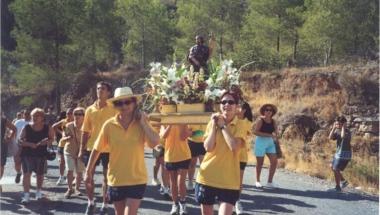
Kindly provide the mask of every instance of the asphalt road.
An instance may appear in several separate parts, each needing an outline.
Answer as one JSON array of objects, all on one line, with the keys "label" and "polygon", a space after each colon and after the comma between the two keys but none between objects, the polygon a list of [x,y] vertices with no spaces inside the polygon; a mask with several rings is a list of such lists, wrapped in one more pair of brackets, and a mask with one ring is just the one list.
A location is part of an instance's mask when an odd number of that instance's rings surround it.
[{"label": "asphalt road", "polygon": [[[241,199],[244,208],[247,214],[297,214],[334,215],[379,214],[379,200],[378,196],[369,196],[356,191],[350,188],[346,188],[342,193],[329,192],[328,189],[333,187],[333,183],[308,176],[294,173],[281,169],[276,174],[275,181],[282,188],[276,189],[256,189],[253,185],[255,181],[254,166],[247,166],[246,173],[244,179],[244,186]],[[57,186],[55,183],[58,177],[58,164],[57,160],[49,162],[49,168],[43,191],[48,199],[37,201],[34,198],[34,189],[31,190],[31,197],[32,201],[26,206],[20,204],[22,192],[22,185],[14,183],[15,172],[14,172],[12,159],[8,158],[5,173],[1,182],[3,189],[0,199],[0,214],[52,214],[56,215],[67,214],[83,214],[86,208],[87,201],[85,196],[77,197],[70,199],[66,199],[62,196],[66,190],[66,185]],[[138,214],[154,215],[169,214],[171,207],[171,202],[165,200],[159,195],[157,187],[149,185],[147,189]],[[200,214],[200,208],[193,200],[194,195],[191,191],[188,195],[188,200],[189,214]],[[98,185],[95,190],[97,197],[97,213],[101,204],[100,183],[102,177],[98,170],[95,177]],[[151,169],[154,161],[150,153],[147,150],[145,155],[149,173],[150,181],[152,177]],[[263,169],[262,180],[267,178],[267,169]],[[114,214],[113,209],[111,209],[109,214]],[[35,184],[34,178],[31,185]]]}]

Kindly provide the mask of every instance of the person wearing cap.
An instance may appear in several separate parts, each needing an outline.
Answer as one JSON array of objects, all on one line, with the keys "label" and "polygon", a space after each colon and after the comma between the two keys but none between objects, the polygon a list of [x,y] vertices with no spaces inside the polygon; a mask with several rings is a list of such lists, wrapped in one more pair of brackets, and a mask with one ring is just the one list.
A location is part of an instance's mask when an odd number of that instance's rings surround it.
[{"label": "person wearing cap", "polygon": [[[237,113],[237,117],[239,118],[241,125],[242,123],[245,131],[246,131],[246,135],[244,147],[241,148],[240,153],[240,194],[242,190],[242,185],[244,173],[248,160],[248,153],[250,145],[250,139],[252,134],[253,116],[251,108],[247,102],[243,102]],[[244,214],[243,208],[239,198],[235,205],[235,211],[237,215]]]},{"label": "person wearing cap", "polygon": [[257,162],[256,167],[256,181],[255,186],[261,189],[262,185],[260,181],[261,172],[264,160],[264,156],[267,155],[270,161],[268,180],[266,186],[271,188],[277,187],[273,182],[273,178],[276,170],[277,164],[277,159],[276,148],[275,144],[279,144],[278,137],[277,125],[273,117],[277,112],[277,107],[272,104],[264,104],[260,109],[260,113],[261,115],[256,122],[255,127],[253,132],[256,136],[255,143],[255,154]]},{"label": "person wearing cap", "polygon": [[26,125],[21,132],[19,143],[21,147],[21,156],[23,175],[23,182],[24,194],[21,203],[25,204],[29,203],[30,199],[30,195],[29,193],[30,189],[31,177],[32,172],[36,173],[37,182],[36,191],[36,199],[38,200],[43,198],[41,191],[43,185],[44,177],[44,173],[46,158],[47,147],[51,145],[54,138],[54,131],[49,125],[45,124],[44,113],[43,109],[36,108],[31,111],[32,120],[31,124]]},{"label": "person wearing cap", "polygon": [[117,115],[106,121],[102,127],[91,153],[85,176],[85,183],[89,186],[93,186],[93,178],[96,161],[102,152],[109,151],[109,166],[107,174],[108,190],[107,194],[110,200],[113,204],[117,215],[128,214],[137,214],[140,203],[145,191],[148,179],[144,156],[144,145],[145,143],[152,148],[159,144],[159,136],[148,122],[147,115],[138,109],[138,103],[141,99],[141,95],[135,95],[129,87],[124,87],[115,89],[114,98],[109,100],[118,111]]},{"label": "person wearing cap", "polygon": [[[63,184],[65,180],[64,174],[65,172],[65,164],[64,151],[64,147],[66,143],[66,139],[61,138],[58,142],[58,149],[57,151],[59,155],[59,171],[60,175],[56,183],[58,185]],[[65,129],[66,125],[74,120],[73,113],[73,108],[68,108],[66,112],[66,118],[63,119],[53,124],[52,127],[55,132],[56,136],[57,141],[58,139],[58,134],[62,135]]]},{"label": "person wearing cap", "polygon": [[219,200],[219,214],[232,214],[234,205],[239,198],[240,192],[240,151],[243,146],[247,134],[242,124],[236,115],[239,98],[236,94],[230,91],[225,91],[221,97],[220,113],[214,113],[211,117],[211,119],[207,126],[204,138],[204,145],[206,153],[198,171],[195,188],[195,199],[201,206],[202,215],[209,215],[213,214],[213,205]]},{"label": "person wearing cap", "polygon": [[[79,189],[82,179],[82,173],[85,167],[81,159],[78,159],[78,155],[80,146],[80,140],[82,133],[81,128],[83,123],[84,117],[85,109],[81,107],[78,107],[71,111],[73,114],[74,118],[73,122],[67,123],[64,128],[63,138],[62,139],[65,143],[63,151],[65,163],[65,166],[67,170],[67,181],[68,189],[64,196],[69,199],[73,194],[78,195],[82,195]],[[75,190],[73,189],[74,171],[77,173],[75,179],[76,181],[75,186]]]},{"label": "person wearing cap", "polygon": [[[83,124],[81,129],[82,133],[81,142],[81,146],[78,157],[83,160],[84,163],[87,167],[89,158],[95,142],[104,123],[109,119],[113,117],[117,114],[117,111],[107,100],[111,97],[112,91],[111,85],[107,82],[101,81],[96,86],[97,100],[90,106],[86,109]],[[96,163],[97,166],[101,161],[103,169],[103,176],[102,191],[103,203],[99,213],[106,214],[108,210],[107,199],[107,175],[109,159],[108,147],[97,157],[99,157]],[[95,209],[94,192],[94,185],[90,186],[86,186],[87,195],[88,199],[88,203],[87,208],[85,214],[93,214]]]}]

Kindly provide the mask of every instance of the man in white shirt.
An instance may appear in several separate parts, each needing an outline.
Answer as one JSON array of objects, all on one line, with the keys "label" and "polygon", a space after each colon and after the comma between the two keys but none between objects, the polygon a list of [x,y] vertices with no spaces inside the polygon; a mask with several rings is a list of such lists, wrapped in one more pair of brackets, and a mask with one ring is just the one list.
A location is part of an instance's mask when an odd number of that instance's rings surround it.
[{"label": "man in white shirt", "polygon": [[19,183],[21,178],[22,173],[21,172],[21,157],[20,159],[21,148],[18,147],[18,143],[21,133],[21,132],[26,125],[29,124],[31,119],[30,110],[25,109],[23,112],[23,118],[16,121],[15,122],[14,124],[17,129],[16,144],[17,148],[17,152],[14,156],[15,169],[17,173],[15,180],[15,183]]}]

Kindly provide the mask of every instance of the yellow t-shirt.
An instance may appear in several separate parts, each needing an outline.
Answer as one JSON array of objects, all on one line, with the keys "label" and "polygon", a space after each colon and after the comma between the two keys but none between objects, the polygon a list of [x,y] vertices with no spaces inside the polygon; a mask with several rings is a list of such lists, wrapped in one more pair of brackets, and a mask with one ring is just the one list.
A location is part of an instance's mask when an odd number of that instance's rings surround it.
[{"label": "yellow t-shirt", "polygon": [[[161,126],[152,126],[154,130],[157,134],[161,134],[160,133]],[[160,137],[160,145],[162,145],[165,149],[165,139]]]},{"label": "yellow t-shirt", "polygon": [[189,125],[189,127],[192,131],[192,137],[191,135],[188,139],[194,142],[203,144],[204,138],[204,134],[206,129],[206,125]]},{"label": "yellow t-shirt", "polygon": [[[221,129],[217,129],[216,134],[216,139],[215,148],[210,152],[206,152],[204,159],[200,166],[196,181],[201,184],[213,187],[223,189],[240,190],[240,147],[235,151],[231,151],[228,146],[223,136]],[[235,138],[239,138],[244,141],[246,134],[242,124],[237,122],[239,121],[236,116],[227,126],[229,130]],[[213,128],[211,122],[209,122],[206,129],[205,138],[211,134]]]},{"label": "yellow t-shirt", "polygon": [[[95,103],[87,108],[85,114],[83,123],[82,128],[81,130],[84,132],[88,132],[90,136],[88,141],[87,144],[87,151],[91,151],[93,147],[99,133],[104,123],[109,119],[117,114],[117,110],[110,104],[108,104],[104,107],[103,108],[99,108],[97,102],[95,102]],[[108,152],[108,149],[105,149],[105,152]]]},{"label": "yellow t-shirt", "polygon": [[250,144],[249,143],[249,139],[252,133],[252,127],[253,123],[247,119],[242,119],[244,120],[240,120],[240,122],[243,126],[245,131],[246,131],[246,137],[244,138],[245,142],[244,143],[244,147],[241,148],[240,153],[240,162],[247,162],[248,160],[248,152]]},{"label": "yellow t-shirt", "polygon": [[[67,118],[63,119],[61,121],[61,128],[63,132],[62,138],[63,137],[64,137],[64,132],[66,128],[66,126],[69,122]],[[58,144],[58,147],[64,147],[67,141],[63,141],[61,138]]]},{"label": "yellow t-shirt", "polygon": [[108,185],[111,186],[124,186],[146,184],[147,182],[147,171],[144,158],[144,144],[147,139],[143,129],[137,121],[133,121],[126,131],[118,121],[117,116],[115,116],[105,122],[94,145],[94,149],[101,152],[109,151],[109,162],[107,175]]},{"label": "yellow t-shirt", "polygon": [[191,152],[188,145],[187,140],[181,140],[180,135],[180,126],[176,125],[172,125],[170,129],[169,133],[165,140],[165,148],[164,161],[167,162],[178,162],[186,160],[191,159]]}]

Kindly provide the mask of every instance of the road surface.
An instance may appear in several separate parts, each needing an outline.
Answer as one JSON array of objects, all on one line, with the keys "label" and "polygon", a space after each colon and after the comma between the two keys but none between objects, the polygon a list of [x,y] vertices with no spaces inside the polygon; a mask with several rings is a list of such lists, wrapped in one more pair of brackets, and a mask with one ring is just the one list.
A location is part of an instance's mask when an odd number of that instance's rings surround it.
[{"label": "road surface", "polygon": [[[332,183],[327,181],[291,172],[281,169],[276,173],[275,178],[276,183],[280,185],[280,189],[256,189],[253,185],[255,181],[254,166],[247,166],[246,173],[244,179],[244,187],[241,199],[244,208],[247,214],[297,214],[302,215],[306,214],[325,215],[351,215],[362,214],[375,215],[379,214],[379,201],[378,196],[371,196],[363,194],[349,188],[342,193],[329,192],[328,189],[333,187]],[[22,192],[22,184],[14,184],[14,179],[15,173],[13,169],[13,160],[8,157],[5,173],[1,182],[3,189],[0,200],[0,214],[52,214],[56,215],[67,214],[83,214],[86,208],[87,201],[85,196],[66,199],[63,196],[66,190],[66,185],[57,186],[55,183],[58,177],[58,160],[49,162],[49,168],[43,191],[48,199],[37,201],[34,198],[34,189],[31,190],[31,202],[26,206],[20,204]],[[171,207],[171,202],[163,199],[158,192],[158,188],[149,184],[146,191],[143,201],[139,210],[139,214],[154,215],[169,214]],[[188,200],[189,214],[200,214],[200,208],[193,199],[194,195],[191,191],[188,195]],[[97,201],[97,213],[101,205],[100,182],[101,181],[100,168],[98,168],[96,175],[97,185],[96,189]],[[154,161],[149,150],[145,154],[149,175],[149,183],[152,177],[152,166]],[[263,169],[262,179],[267,178],[267,169]],[[111,209],[109,214],[114,214],[113,209]],[[32,185],[35,184],[35,179],[32,179]]]}]

